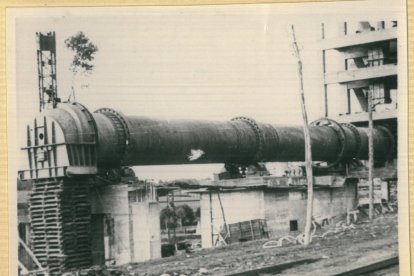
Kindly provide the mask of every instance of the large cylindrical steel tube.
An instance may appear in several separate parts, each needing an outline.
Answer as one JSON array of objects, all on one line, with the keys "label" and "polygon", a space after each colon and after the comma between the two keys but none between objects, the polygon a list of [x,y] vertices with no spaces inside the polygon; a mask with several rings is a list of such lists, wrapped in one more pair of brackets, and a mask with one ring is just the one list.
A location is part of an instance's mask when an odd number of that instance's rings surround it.
[{"label": "large cylindrical steel tube", "polygon": [[[22,149],[27,155],[27,163],[22,171],[22,178],[44,178],[65,175],[96,174],[99,169],[111,168],[120,166],[207,163],[224,163],[245,166],[258,162],[276,162],[303,161],[305,156],[303,127],[299,126],[275,126],[258,122],[245,117],[239,117],[227,122],[184,120],[160,120],[134,116],[126,116],[117,111],[106,108],[90,113],[86,107],[77,103],[61,103],[57,108],[44,111],[27,126],[27,143]],[[368,129],[354,126],[350,124],[343,124],[324,118],[309,125],[313,160],[327,162],[323,167],[331,166],[354,159],[368,159]],[[390,131],[384,127],[379,126],[373,128],[374,156],[375,160],[386,160],[393,157],[395,146],[394,138]]]},{"label": "large cylindrical steel tube", "polygon": [[[236,118],[228,122],[181,120],[159,120],[135,116],[126,116],[112,109],[101,109],[93,114],[96,122],[98,137],[98,162],[99,166],[126,165],[153,165],[203,163],[227,163],[248,164],[253,162],[270,161],[304,161],[304,136],[302,127],[275,126],[268,124],[258,123],[251,119],[243,117]],[[324,119],[310,126],[310,132],[313,160],[335,163],[341,161],[345,161],[353,158],[368,159],[368,133],[366,128],[359,128],[346,124],[342,125],[328,119]],[[381,128],[375,128],[373,133],[374,143],[374,157],[378,160],[389,158],[394,146],[392,135],[387,131]]]}]

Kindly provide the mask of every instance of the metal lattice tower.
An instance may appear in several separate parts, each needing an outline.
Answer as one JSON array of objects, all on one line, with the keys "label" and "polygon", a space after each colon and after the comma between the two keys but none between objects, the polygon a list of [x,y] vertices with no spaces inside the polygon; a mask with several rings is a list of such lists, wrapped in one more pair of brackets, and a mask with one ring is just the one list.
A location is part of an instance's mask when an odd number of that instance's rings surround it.
[{"label": "metal lattice tower", "polygon": [[36,32],[38,48],[37,52],[38,74],[39,98],[39,110],[42,111],[48,104],[53,108],[55,108],[60,100],[57,93],[56,65],[56,45],[55,32],[48,32],[47,34],[43,34],[39,32]]}]

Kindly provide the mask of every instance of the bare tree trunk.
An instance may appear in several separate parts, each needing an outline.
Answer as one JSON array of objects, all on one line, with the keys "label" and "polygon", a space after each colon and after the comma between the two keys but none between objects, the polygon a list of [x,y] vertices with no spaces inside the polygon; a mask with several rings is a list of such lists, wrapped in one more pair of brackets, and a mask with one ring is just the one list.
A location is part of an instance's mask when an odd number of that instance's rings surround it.
[{"label": "bare tree trunk", "polygon": [[373,172],[373,160],[374,156],[373,141],[373,125],[372,110],[373,106],[372,99],[372,90],[368,88],[368,112],[369,120],[368,119],[369,126],[368,133],[369,155],[369,166],[368,171],[369,193],[369,219],[372,220],[374,216],[374,193]]},{"label": "bare tree trunk", "polygon": [[209,205],[210,209],[210,222],[211,232],[212,246],[214,247],[215,244],[214,243],[213,225],[213,218],[212,201],[212,192],[210,187],[209,192],[209,199],[210,207]]},{"label": "bare tree trunk", "polygon": [[71,90],[71,97],[70,95],[71,102],[76,102],[76,100],[74,86],[72,83]]},{"label": "bare tree trunk", "polygon": [[173,237],[175,250],[177,253],[177,246],[176,231],[176,227],[174,227],[173,230]]},{"label": "bare tree trunk", "polygon": [[297,44],[295,35],[294,26],[292,25],[293,46],[295,51],[296,56],[298,60],[298,67],[300,82],[300,91],[301,105],[303,121],[303,125],[305,144],[305,161],[306,165],[307,185],[307,205],[306,222],[304,232],[304,245],[307,246],[311,241],[311,228],[312,224],[313,204],[313,178],[312,159],[310,137],[308,125],[308,121],[305,102],[303,80],[302,63],[299,49]]},{"label": "bare tree trunk", "polygon": [[219,202],[221,209],[223,220],[226,232],[226,237],[230,237],[230,232],[229,227],[226,221],[225,214],[221,199],[220,192],[218,189],[217,193]]},{"label": "bare tree trunk", "polygon": [[70,102],[76,102],[75,88],[74,88],[76,76],[77,72],[74,72],[72,76],[71,89],[71,95],[69,96]]},{"label": "bare tree trunk", "polygon": [[168,236],[168,240],[170,244],[171,242],[171,237],[170,230],[168,226],[168,222],[166,221],[165,223],[167,231]]}]

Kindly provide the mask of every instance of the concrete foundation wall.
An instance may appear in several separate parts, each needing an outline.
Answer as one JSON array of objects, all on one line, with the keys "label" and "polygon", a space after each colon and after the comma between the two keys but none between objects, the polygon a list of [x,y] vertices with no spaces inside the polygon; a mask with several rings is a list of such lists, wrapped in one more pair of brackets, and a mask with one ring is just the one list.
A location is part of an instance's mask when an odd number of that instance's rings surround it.
[{"label": "concrete foundation wall", "polygon": [[288,204],[289,196],[289,191],[276,191],[270,191],[272,192],[267,191],[264,193],[265,211],[265,217],[268,228],[269,238],[272,238],[276,236],[280,235],[289,231],[289,225],[290,209]]},{"label": "concrete foundation wall", "polygon": [[[301,190],[299,191],[289,191],[289,202],[287,203],[289,206],[289,222],[288,222],[290,225],[290,221],[297,221],[298,230],[303,230],[305,226],[306,211],[307,203],[307,191],[305,190]],[[316,189],[314,192],[315,198],[318,193]],[[289,226],[288,232],[284,233],[285,234],[289,233],[290,232],[290,228]],[[315,202],[314,205],[315,207]]]},{"label": "concrete foundation wall", "polygon": [[[290,223],[297,224],[297,230],[301,231],[304,229],[306,221],[307,190],[292,190],[288,191],[274,190],[266,190],[264,194],[265,202],[265,218],[267,222],[270,238],[276,238],[288,234],[291,230]],[[318,189],[314,190],[313,217],[317,220],[346,214],[347,209],[352,210],[357,206],[356,189],[356,184],[347,184],[342,187],[334,188]]]},{"label": "concrete foundation wall", "polygon": [[[103,223],[95,221],[91,229],[94,229],[92,246],[93,254],[97,260],[101,260],[102,250],[102,246],[104,249],[105,259],[112,259],[116,265],[125,264],[131,262],[138,262],[161,257],[161,244],[159,218],[159,207],[158,202],[129,202],[128,193],[132,190],[126,185],[112,185],[98,188],[91,192],[92,214],[102,214],[104,219]],[[112,224],[114,229],[107,230]],[[107,229],[98,229],[103,227]]]},{"label": "concrete foundation wall", "polygon": [[[220,192],[220,196],[225,218],[227,224],[230,224],[248,220],[259,219],[264,219],[264,206],[263,191],[244,191]],[[212,247],[212,234],[210,208],[210,197],[209,193],[202,193],[200,199],[202,247],[206,248],[208,247]],[[217,192],[211,192],[211,205],[213,220],[213,233],[215,234],[219,233],[224,224],[223,216]]]},{"label": "concrete foundation wall", "polygon": [[[241,191],[229,191],[220,193],[222,204],[224,211],[227,224],[229,224],[256,219],[266,219],[267,226],[269,234],[269,238],[275,238],[283,236],[290,233],[296,226],[298,231],[302,231],[305,227],[306,219],[307,193],[305,189],[298,190],[286,189],[268,189],[258,188],[257,190]],[[357,204],[356,191],[356,184],[346,184],[342,187],[328,188],[314,190],[314,198],[313,213],[315,219],[328,218],[345,214],[347,209],[351,210],[355,208]],[[208,192],[201,194],[200,202],[201,210],[201,227],[202,245],[204,248],[213,247],[210,208],[210,196]],[[217,193],[213,191],[211,195],[213,222],[213,234],[217,234],[224,223],[220,203],[218,199]]]},{"label": "concrete foundation wall", "polygon": [[161,258],[161,248],[160,225],[159,214],[160,212],[158,203],[141,202],[143,203],[135,203],[131,204],[132,233],[133,253],[132,260],[135,262],[141,262],[156,258]]},{"label": "concrete foundation wall", "polygon": [[334,215],[341,214],[345,213],[347,209],[352,210],[356,208],[358,204],[357,191],[357,185],[355,184],[347,184],[341,189],[333,189],[332,192],[332,214]]},{"label": "concrete foundation wall", "polygon": [[129,221],[129,215],[114,215],[114,241],[112,245],[111,252],[111,257],[114,258],[117,265],[125,264],[131,261],[129,238],[130,240]]},{"label": "concrete foundation wall", "polygon": [[[105,214],[113,220],[113,237],[106,238],[105,247],[105,252],[106,258],[112,259],[117,265],[127,263],[131,261],[130,254],[130,246],[129,239],[130,241],[129,218],[128,195],[128,185],[112,185],[98,188],[94,191],[91,192],[92,214]],[[107,227],[107,225],[103,225],[103,227]],[[92,233],[93,236],[96,233]]]},{"label": "concrete foundation wall", "polygon": [[91,191],[91,197],[92,213],[109,213],[116,214],[125,215],[129,214],[128,201],[128,185],[110,185],[97,188]]}]

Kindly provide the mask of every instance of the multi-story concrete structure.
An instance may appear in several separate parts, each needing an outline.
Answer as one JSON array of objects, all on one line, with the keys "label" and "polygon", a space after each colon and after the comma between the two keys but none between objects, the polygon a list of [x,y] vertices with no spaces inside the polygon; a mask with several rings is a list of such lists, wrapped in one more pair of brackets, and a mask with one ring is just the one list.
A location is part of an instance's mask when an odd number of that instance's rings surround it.
[{"label": "multi-story concrete structure", "polygon": [[[321,44],[323,57],[324,84],[325,98],[325,116],[335,119],[340,122],[349,123],[361,126],[368,126],[368,90],[372,90],[373,100],[373,119],[377,125],[385,125],[396,131],[398,112],[397,106],[398,74],[398,30],[396,21],[386,22],[380,21],[375,23],[365,22],[358,22],[353,24],[345,22],[339,27],[339,34],[332,36],[330,31],[324,32]],[[324,30],[330,29],[324,26]]]},{"label": "multi-story concrete structure", "polygon": [[[392,134],[397,143],[398,133],[398,50],[400,46],[398,40],[398,21],[381,21],[371,22],[366,21],[362,22],[344,22],[339,25],[322,25],[322,46],[323,81],[325,105],[325,116],[332,118],[341,123],[351,123],[356,126],[368,127],[369,109],[368,95],[372,94],[372,116],[374,126],[382,126],[387,128]],[[393,160],[382,164],[374,164],[374,176],[377,180],[375,199],[378,203],[380,199],[377,195],[384,194],[379,192],[381,183],[384,188],[384,182],[396,186],[397,170],[397,154]],[[356,171],[350,172],[350,176],[361,178],[360,185],[360,197],[366,199],[361,201],[366,203],[368,194],[364,180],[368,178],[368,170],[362,166]],[[368,162],[362,161],[365,167]],[[389,190],[395,190],[394,186]],[[397,147],[393,150],[397,151]]]}]

